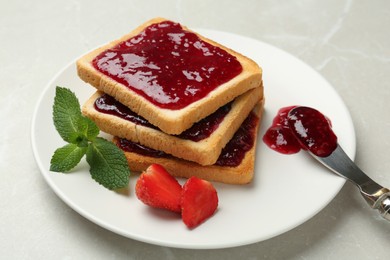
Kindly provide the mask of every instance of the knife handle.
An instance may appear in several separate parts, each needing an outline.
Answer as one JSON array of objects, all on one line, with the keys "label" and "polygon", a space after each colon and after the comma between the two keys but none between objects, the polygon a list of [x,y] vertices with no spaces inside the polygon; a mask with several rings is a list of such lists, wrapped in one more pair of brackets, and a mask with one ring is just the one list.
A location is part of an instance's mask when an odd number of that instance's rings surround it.
[{"label": "knife handle", "polygon": [[390,221],[390,194],[388,191],[387,193],[382,195],[377,201],[373,208],[379,210],[379,211],[383,218],[384,218]]},{"label": "knife handle", "polygon": [[[390,191],[386,188],[382,187],[378,190],[375,192],[367,192],[367,188],[369,187],[361,187],[360,185],[360,191],[362,195],[366,201],[373,209],[377,209],[383,218],[390,221]],[[377,185],[379,184],[374,183]]]}]

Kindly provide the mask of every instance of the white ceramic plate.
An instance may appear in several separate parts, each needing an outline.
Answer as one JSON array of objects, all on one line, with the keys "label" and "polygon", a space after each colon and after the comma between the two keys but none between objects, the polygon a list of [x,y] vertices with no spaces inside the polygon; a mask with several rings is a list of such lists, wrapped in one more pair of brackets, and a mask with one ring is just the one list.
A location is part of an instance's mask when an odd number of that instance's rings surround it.
[{"label": "white ceramic plate", "polygon": [[345,181],[326,170],[304,153],[289,156],[276,153],[264,145],[261,138],[279,108],[291,105],[302,105],[311,106],[318,109],[331,118],[336,133],[342,146],[351,157],[355,157],[355,135],[352,121],[345,105],[336,92],[323,77],[300,60],[281,50],[259,41],[228,33],[206,30],[197,30],[202,34],[242,53],[254,59],[263,69],[263,76],[266,100],[265,111],[259,136],[254,181],[249,185],[242,186],[215,184],[219,197],[220,204],[217,213],[206,222],[193,230],[188,230],[179,217],[173,213],[150,209],[137,200],[134,194],[134,187],[137,176],[132,176],[130,183],[130,195],[123,195],[107,190],[91,179],[85,160],[70,174],[53,173],[49,171],[50,160],[54,150],[64,144],[54,127],[52,121],[52,107],[56,85],[67,87],[74,91],[82,104],[94,92],[93,88],[80,80],[77,75],[74,62],[67,66],[52,79],[42,94],[35,111],[32,126],[32,145],[34,154],[43,176],[49,185],[62,200],[77,212],[91,221],[109,230],[133,239],[159,245],[182,248],[219,248],[239,246],[265,240],[290,230],[314,216],[330,202],[340,190]]}]

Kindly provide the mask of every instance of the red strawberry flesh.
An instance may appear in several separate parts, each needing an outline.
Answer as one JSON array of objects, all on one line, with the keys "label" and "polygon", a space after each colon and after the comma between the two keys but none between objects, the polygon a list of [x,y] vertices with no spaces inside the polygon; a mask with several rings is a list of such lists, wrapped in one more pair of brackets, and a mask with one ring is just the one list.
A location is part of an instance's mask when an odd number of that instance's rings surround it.
[{"label": "red strawberry flesh", "polygon": [[196,177],[192,177],[184,184],[181,201],[182,215],[182,219],[188,228],[193,228],[199,225],[205,221],[214,214],[218,206],[218,198],[216,190],[210,182],[200,179]]},{"label": "red strawberry flesh", "polygon": [[142,173],[137,181],[135,189],[136,195],[143,203],[152,207],[157,208],[165,209],[176,212],[181,213],[181,207],[180,203],[182,190],[181,186],[175,178],[171,175],[160,165],[156,164],[153,164],[147,168],[145,172]]}]

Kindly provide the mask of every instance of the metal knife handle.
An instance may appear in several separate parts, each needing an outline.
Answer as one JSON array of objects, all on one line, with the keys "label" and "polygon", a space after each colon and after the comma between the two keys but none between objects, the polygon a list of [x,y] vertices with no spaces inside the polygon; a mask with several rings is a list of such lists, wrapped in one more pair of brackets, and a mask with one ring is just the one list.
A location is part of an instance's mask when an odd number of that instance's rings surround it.
[{"label": "metal knife handle", "polygon": [[368,203],[373,209],[377,209],[379,211],[383,218],[390,221],[390,192],[387,188],[383,188],[379,190],[374,194],[368,194],[361,191],[361,193]]},{"label": "metal knife handle", "polygon": [[358,187],[361,193],[361,194],[366,201],[371,207],[371,208],[379,210],[380,214],[386,219],[390,221],[390,191],[386,188],[385,188],[378,184],[374,181],[370,179],[365,183],[360,185],[355,183]]},{"label": "metal knife handle", "polygon": [[380,212],[383,218],[384,218],[390,221],[390,197],[388,194],[385,199],[383,199],[378,209]]},{"label": "metal knife handle", "polygon": [[342,148],[338,145],[336,149],[332,154],[327,157],[319,157],[309,152],[311,155],[335,173],[345,178],[350,181],[358,187],[362,195],[371,208],[379,210],[379,211],[383,218],[390,221],[390,193],[389,189],[385,188],[374,181],[363,172],[345,153]]},{"label": "metal knife handle", "polygon": [[[381,186],[372,180],[371,180],[366,183],[362,185],[359,185],[355,183],[358,187],[361,193],[361,194],[366,201],[371,207],[371,208],[376,209],[379,211],[383,218],[390,221],[390,192],[388,189]],[[377,190],[375,191],[373,193],[373,190]]]}]

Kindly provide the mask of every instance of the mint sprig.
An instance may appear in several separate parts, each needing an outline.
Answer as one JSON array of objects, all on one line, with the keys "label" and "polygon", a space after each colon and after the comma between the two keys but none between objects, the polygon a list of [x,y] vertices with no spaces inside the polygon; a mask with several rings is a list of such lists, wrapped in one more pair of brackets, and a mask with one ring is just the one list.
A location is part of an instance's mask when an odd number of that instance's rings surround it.
[{"label": "mint sprig", "polygon": [[50,166],[50,170],[56,172],[62,172],[66,173],[73,169],[81,160],[85,154],[90,167],[90,172],[93,179],[108,189],[113,190],[123,188],[127,186],[129,181],[130,172],[124,152],[114,144],[101,137],[98,137],[99,129],[93,121],[82,115],[79,102],[75,94],[67,88],[57,86],[54,100],[53,111],[53,119],[55,127],[62,139],[68,143],[55,151],[51,159]]},{"label": "mint sprig", "polygon": [[50,169],[51,171],[60,172],[67,172],[74,168],[81,160],[82,158],[85,154],[87,150],[87,147],[80,147],[75,144],[70,143],[58,149],[57,149],[52,156]]},{"label": "mint sprig", "polygon": [[[124,178],[123,173],[128,171],[128,165],[123,153],[116,145],[102,138],[98,137],[88,146],[86,154],[86,159],[90,166],[90,172],[93,179],[102,184],[106,187],[110,189],[115,189],[119,187],[124,187],[128,185],[128,178]],[[126,163],[123,163],[123,158]]]}]

